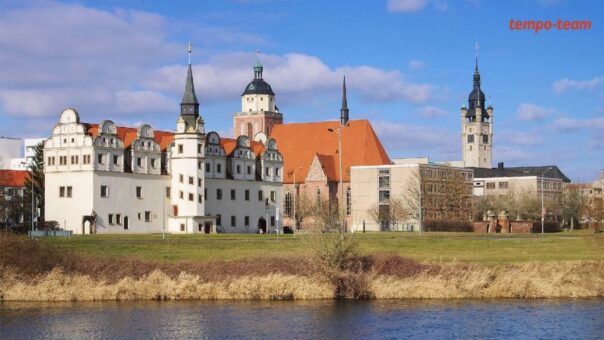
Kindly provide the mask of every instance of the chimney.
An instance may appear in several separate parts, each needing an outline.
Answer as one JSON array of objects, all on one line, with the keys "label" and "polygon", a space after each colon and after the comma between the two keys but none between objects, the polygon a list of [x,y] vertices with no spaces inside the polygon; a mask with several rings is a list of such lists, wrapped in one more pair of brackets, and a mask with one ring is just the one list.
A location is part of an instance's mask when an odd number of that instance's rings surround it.
[{"label": "chimney", "polygon": [[504,162],[499,162],[498,165],[498,170],[503,170],[504,168]]}]

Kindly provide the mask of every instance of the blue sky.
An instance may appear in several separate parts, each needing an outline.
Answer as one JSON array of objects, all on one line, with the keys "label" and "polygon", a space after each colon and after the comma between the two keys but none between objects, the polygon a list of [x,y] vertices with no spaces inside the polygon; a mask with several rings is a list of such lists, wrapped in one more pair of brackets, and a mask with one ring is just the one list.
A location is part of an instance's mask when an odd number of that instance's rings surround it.
[{"label": "blue sky", "polygon": [[[196,88],[207,130],[215,130],[224,135],[232,135],[232,113],[240,109],[240,93],[251,78],[256,49],[261,51],[260,58],[265,67],[264,77],[276,92],[278,106],[288,122],[314,121],[339,118],[341,76],[347,77],[351,119],[369,118],[392,157],[428,156],[434,160],[460,159],[460,109],[471,89],[476,40],[479,44],[479,65],[484,91],[495,110],[494,163],[504,161],[508,166],[556,164],[575,181],[594,180],[604,168],[604,16],[604,4],[600,1],[542,0],[493,1],[411,0],[359,1],[307,1],[251,0],[229,1],[0,1],[0,135],[17,137],[48,136],[62,109],[75,106],[84,122],[97,122],[108,118],[126,126],[149,122],[157,129],[173,130],[184,85],[187,41],[192,40]],[[509,20],[592,20],[592,29],[579,31],[510,31]]]}]

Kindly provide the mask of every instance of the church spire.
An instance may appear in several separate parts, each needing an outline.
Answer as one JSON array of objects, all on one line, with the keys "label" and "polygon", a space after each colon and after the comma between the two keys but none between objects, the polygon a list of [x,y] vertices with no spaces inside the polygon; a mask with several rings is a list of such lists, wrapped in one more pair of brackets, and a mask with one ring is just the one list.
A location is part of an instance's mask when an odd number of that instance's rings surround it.
[{"label": "church spire", "polygon": [[184,93],[182,99],[181,104],[181,115],[186,121],[188,126],[195,126],[196,120],[199,116],[199,103],[196,96],[194,85],[192,68],[191,61],[192,44],[189,41],[188,50],[188,63],[187,74]]},{"label": "church spire", "polygon": [[346,88],[345,75],[343,79],[342,95],[342,99],[341,114],[340,121],[342,126],[344,126],[348,123],[349,119],[349,112],[347,104],[347,97]]}]

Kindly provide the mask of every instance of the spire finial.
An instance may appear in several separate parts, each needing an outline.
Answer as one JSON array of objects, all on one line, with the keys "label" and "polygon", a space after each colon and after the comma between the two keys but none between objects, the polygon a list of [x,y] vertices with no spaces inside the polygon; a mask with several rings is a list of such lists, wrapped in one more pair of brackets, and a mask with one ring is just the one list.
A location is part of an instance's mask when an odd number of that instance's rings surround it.
[{"label": "spire finial", "polygon": [[349,111],[347,105],[347,96],[346,85],[346,81],[345,74],[343,78],[342,93],[342,99],[341,114],[340,121],[342,126],[344,126],[348,123],[349,117]]},{"label": "spire finial", "polygon": [[478,59],[479,45],[477,41],[476,40],[475,47],[475,71],[478,71]]},{"label": "spire finial", "polygon": [[259,60],[260,50],[256,50],[256,59],[257,59],[256,63],[253,68],[254,70],[254,79],[262,79],[263,66],[262,65]]},{"label": "spire finial", "polygon": [[192,45],[191,41],[189,41],[188,46],[188,64],[191,65],[191,57],[192,49]]}]

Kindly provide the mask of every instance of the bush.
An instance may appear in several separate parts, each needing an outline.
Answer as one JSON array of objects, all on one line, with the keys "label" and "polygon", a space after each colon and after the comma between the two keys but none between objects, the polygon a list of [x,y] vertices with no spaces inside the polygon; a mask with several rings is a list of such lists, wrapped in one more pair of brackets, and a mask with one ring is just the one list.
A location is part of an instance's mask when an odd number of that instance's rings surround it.
[{"label": "bush", "polygon": [[[544,232],[549,232],[547,233],[555,232],[559,232],[561,231],[560,224],[559,222],[551,221],[545,221],[543,226]],[[541,229],[542,229],[541,225],[541,221],[534,221],[533,223],[533,227],[532,232],[535,233],[541,233]]]},{"label": "bush", "polygon": [[472,222],[466,221],[443,220],[427,220],[423,222],[423,231],[432,232],[472,232],[474,231]]}]

